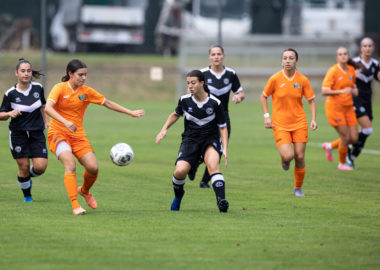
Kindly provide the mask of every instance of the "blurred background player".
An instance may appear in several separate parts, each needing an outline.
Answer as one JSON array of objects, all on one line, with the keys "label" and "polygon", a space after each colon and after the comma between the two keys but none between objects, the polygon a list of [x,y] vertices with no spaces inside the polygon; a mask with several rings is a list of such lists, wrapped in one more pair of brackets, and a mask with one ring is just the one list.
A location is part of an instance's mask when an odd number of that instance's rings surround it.
[{"label": "blurred background player", "polygon": [[[231,131],[231,127],[228,106],[231,90],[233,93],[232,100],[236,105],[244,100],[244,92],[236,72],[232,69],[223,65],[223,61],[225,56],[223,47],[219,45],[213,45],[209,50],[209,58],[211,62],[211,65],[201,70],[205,77],[205,83],[207,84],[211,94],[218,98],[222,104],[227,123],[228,133],[228,137],[230,137]],[[201,188],[210,188],[208,182],[211,180],[210,175],[206,166],[200,185]],[[191,168],[189,174],[189,179],[193,181],[198,165]]]},{"label": "blurred background player", "polygon": [[332,156],[331,149],[338,147],[339,159],[338,170],[353,170],[352,166],[346,162],[346,158],[349,144],[356,144],[358,137],[357,119],[356,117],[354,108],[352,95],[358,95],[358,90],[355,83],[356,79],[355,74],[355,70],[353,66],[348,64],[349,60],[348,50],[343,47],[339,47],[336,53],[337,64],[331,67],[326,74],[322,84],[322,95],[327,96],[325,104],[325,111],[327,119],[331,126],[335,128],[340,138],[331,143],[323,142],[323,147],[326,153],[327,158],[331,163],[333,159]]},{"label": "blurred background player", "polygon": [[[65,169],[64,182],[67,192],[71,202],[74,215],[81,215],[86,213],[86,210],[82,208],[78,202],[78,193],[85,198],[87,205],[94,209],[97,209],[97,203],[89,191],[96,180],[98,175],[98,164],[92,147],[87,137],[82,124],[84,113],[90,103],[102,105],[111,110],[118,112],[124,113],[133,117],[141,117],[146,113],[142,110],[138,110],[132,111],[109,100],[92,88],[84,85],[87,75],[87,68],[86,64],[79,60],[75,59],[69,62],[66,69],[66,75],[62,77],[62,82],[55,85],[49,95],[46,106],[46,112],[51,118],[51,122],[48,134],[48,143],[50,149],[62,163]],[[77,158],[81,165],[85,167],[84,178],[82,186],[77,187],[76,172],[76,164],[74,156]]]},{"label": "blurred background player", "polygon": [[[18,182],[24,196],[24,202],[33,202],[31,193],[32,183],[31,177],[38,176],[44,173],[48,163],[47,156],[46,139],[43,130],[49,126],[48,118],[44,109],[46,103],[44,95],[44,90],[41,84],[30,81],[34,78],[39,78],[42,74],[38,71],[33,70],[30,62],[24,59],[20,59],[16,66],[15,72],[18,82],[5,93],[0,110],[0,120],[6,120],[10,117],[9,131],[10,145],[13,158],[16,160],[18,167]],[[30,159],[32,159],[32,166],[30,166]]]},{"label": "blurred background player", "polygon": [[221,154],[225,156],[225,165],[227,168],[227,154],[228,134],[226,121],[221,102],[212,95],[207,87],[203,73],[199,70],[193,70],[187,74],[187,83],[189,93],[180,97],[178,104],[174,112],[170,114],[168,119],[163,126],[156,138],[157,145],[166,135],[167,131],[181,116],[185,115],[185,129],[182,135],[182,140],[177,159],[172,181],[175,195],[171,207],[171,211],[179,211],[184,192],[184,185],[190,168],[197,165],[202,156],[211,177],[212,185],[216,196],[217,204],[220,212],[227,212],[229,204],[225,197],[225,182],[219,166]]},{"label": "blurred background player", "polygon": [[[312,119],[309,126],[313,130],[317,129],[316,116],[315,96],[307,77],[298,72],[296,68],[298,61],[298,54],[295,49],[289,48],[282,53],[282,63],[283,69],[270,77],[265,87],[260,99],[264,115],[264,122],[265,128],[272,128],[276,144],[281,158],[282,168],[288,171],[291,160],[295,159],[294,176],[294,192],[295,196],[303,196],[302,187],[306,171],[305,160],[305,154],[306,144],[308,140],[308,125],[301,98],[305,97],[309,104]],[[272,105],[273,119],[271,119],[268,109],[268,103],[267,98],[272,95]]]}]

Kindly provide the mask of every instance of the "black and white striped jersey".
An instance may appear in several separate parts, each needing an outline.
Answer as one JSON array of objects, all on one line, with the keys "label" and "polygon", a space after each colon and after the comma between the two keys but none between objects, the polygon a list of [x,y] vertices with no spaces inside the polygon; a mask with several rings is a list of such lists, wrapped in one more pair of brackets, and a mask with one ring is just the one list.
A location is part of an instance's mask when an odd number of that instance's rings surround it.
[{"label": "black and white striped jersey", "polygon": [[177,115],[184,116],[184,131],[182,134],[182,138],[187,137],[192,138],[196,140],[201,140],[209,138],[213,136],[220,136],[219,127],[226,126],[226,120],[221,102],[221,101],[212,95],[210,95],[204,102],[200,103],[194,98],[192,94],[188,94],[180,97],[175,112]]},{"label": "black and white striped jersey", "polygon": [[238,77],[233,69],[225,67],[223,72],[219,74],[213,72],[210,66],[205,68],[201,69],[205,77],[205,82],[208,86],[212,95],[216,96],[221,102],[228,118],[228,106],[230,94],[231,90],[235,94],[243,90]]},{"label": "black and white striped jersey", "polygon": [[378,81],[377,75],[380,70],[378,61],[372,58],[371,58],[369,63],[365,63],[361,58],[362,57],[358,56],[352,60],[356,62],[360,68],[360,74],[356,79],[356,84],[359,90],[359,96],[365,100],[367,100],[370,102],[371,97],[372,93],[371,83],[374,78]]},{"label": "black and white striped jersey", "polygon": [[44,91],[42,85],[35,82],[31,82],[29,88],[25,91],[19,90],[14,86],[8,90],[6,92],[4,96],[0,110],[0,112],[8,112],[13,110],[17,110],[21,111],[21,115],[15,118],[12,118],[9,125],[9,130],[20,130],[24,131],[39,130],[44,130],[44,123],[42,115],[40,110],[41,106],[45,106],[46,102],[44,95]]}]

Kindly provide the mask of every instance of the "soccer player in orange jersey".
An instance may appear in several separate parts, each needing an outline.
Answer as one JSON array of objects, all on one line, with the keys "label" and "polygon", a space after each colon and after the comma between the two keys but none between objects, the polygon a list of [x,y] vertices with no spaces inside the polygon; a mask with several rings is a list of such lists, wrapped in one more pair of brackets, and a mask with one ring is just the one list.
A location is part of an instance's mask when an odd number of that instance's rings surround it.
[{"label": "soccer player in orange jersey", "polygon": [[[55,85],[49,94],[45,109],[47,114],[51,117],[48,135],[48,142],[50,150],[54,153],[61,162],[65,168],[64,183],[71,202],[74,215],[81,215],[86,213],[86,210],[82,208],[78,201],[77,195],[78,193],[85,198],[87,205],[94,209],[97,208],[97,203],[89,191],[96,180],[98,175],[98,164],[92,147],[87,137],[82,124],[85,111],[90,103],[102,105],[111,110],[129,115],[133,117],[140,117],[145,114],[144,110],[130,110],[107,99],[101,94],[92,88],[84,85],[87,75],[87,68],[86,64],[79,60],[75,59],[69,62],[66,69],[66,75],[62,77],[62,82]],[[85,167],[84,178],[82,186],[77,187],[76,172],[76,164],[74,156],[79,160],[80,164]]]},{"label": "soccer player in orange jersey", "polygon": [[[315,96],[307,77],[303,75],[296,70],[296,66],[298,62],[298,54],[296,50],[290,48],[283,51],[282,56],[282,63],[283,69],[270,77],[265,87],[260,99],[264,115],[264,124],[265,128],[272,128],[275,140],[281,159],[283,169],[288,171],[291,160],[295,159],[294,176],[294,194],[297,196],[303,196],[302,187],[306,170],[305,163],[305,154],[306,144],[308,140],[308,125],[302,102],[303,97],[307,98],[309,105],[312,119],[309,127],[313,130],[317,129],[316,114]],[[272,108],[273,118],[271,118],[268,109],[268,103],[267,98],[272,95]]]},{"label": "soccer player in orange jersey", "polygon": [[[348,66],[349,56],[347,49],[341,46],[337,51],[336,57],[337,63],[329,69],[322,83],[322,93],[324,96],[328,96],[325,103],[325,110],[328,121],[331,126],[335,128],[341,140],[336,140],[335,144],[339,143],[338,147],[339,159],[338,170],[353,170],[353,167],[346,163],[346,158],[349,144],[355,144],[358,138],[357,120],[354,109],[352,95],[358,96],[358,90],[355,84],[355,70],[353,66],[349,65]],[[331,149],[332,149],[331,144],[325,143],[322,145],[326,152],[326,156],[330,162],[332,160]]]}]

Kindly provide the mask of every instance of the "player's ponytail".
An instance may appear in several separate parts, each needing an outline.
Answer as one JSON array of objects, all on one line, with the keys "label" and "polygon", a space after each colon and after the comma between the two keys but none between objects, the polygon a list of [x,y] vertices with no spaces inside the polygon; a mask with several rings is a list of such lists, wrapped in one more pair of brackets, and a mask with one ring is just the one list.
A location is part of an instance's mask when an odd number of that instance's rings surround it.
[{"label": "player's ponytail", "polygon": [[203,87],[206,93],[210,94],[210,91],[205,81],[205,78],[203,73],[199,70],[193,70],[191,71],[187,74],[187,77],[197,77],[198,81],[200,82],[204,82]]},{"label": "player's ponytail", "polygon": [[79,69],[83,68],[87,68],[87,67],[85,63],[78,59],[72,59],[67,65],[66,69],[66,73],[61,79],[62,82],[65,82],[69,80],[70,78],[69,73],[74,73]]},{"label": "player's ponytail", "polygon": [[[17,63],[16,66],[16,72],[19,69],[21,64],[25,63],[29,64],[31,68],[32,68],[32,67],[31,63],[27,60],[23,58],[20,58]],[[35,70],[32,69],[32,77],[37,79],[44,75],[44,74],[41,73],[41,71]]]}]

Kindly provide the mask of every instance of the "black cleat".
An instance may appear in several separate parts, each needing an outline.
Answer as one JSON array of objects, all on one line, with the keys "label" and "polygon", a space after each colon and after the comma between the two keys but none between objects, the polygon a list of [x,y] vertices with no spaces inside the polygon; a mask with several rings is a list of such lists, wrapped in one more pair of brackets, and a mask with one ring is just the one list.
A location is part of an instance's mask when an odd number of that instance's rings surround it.
[{"label": "black cleat", "polygon": [[217,203],[220,212],[227,212],[229,207],[229,204],[227,200],[225,199],[221,199],[218,203],[218,205]]},{"label": "black cleat", "polygon": [[202,188],[211,188],[211,186],[209,184],[202,181],[201,181],[199,185],[201,189]]}]

